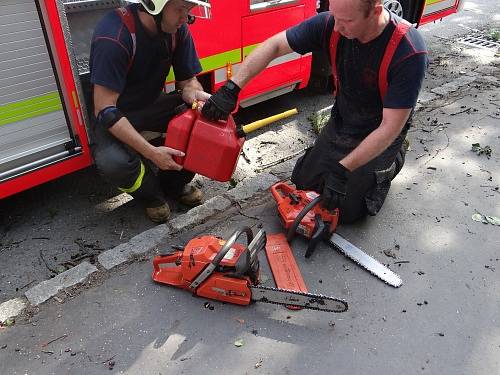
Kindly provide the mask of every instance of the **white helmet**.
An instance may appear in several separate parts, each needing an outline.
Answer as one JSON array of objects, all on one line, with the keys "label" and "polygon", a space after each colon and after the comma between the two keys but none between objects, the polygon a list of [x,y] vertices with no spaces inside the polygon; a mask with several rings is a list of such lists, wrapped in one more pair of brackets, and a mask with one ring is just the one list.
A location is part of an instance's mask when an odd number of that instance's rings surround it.
[{"label": "white helmet", "polygon": [[[164,7],[170,0],[126,0],[133,3],[139,3],[143,6],[146,11],[152,15],[158,15],[162,11]],[[191,13],[195,13],[196,16],[202,18],[210,18],[210,5],[209,0],[183,0],[183,1],[197,5]]]}]

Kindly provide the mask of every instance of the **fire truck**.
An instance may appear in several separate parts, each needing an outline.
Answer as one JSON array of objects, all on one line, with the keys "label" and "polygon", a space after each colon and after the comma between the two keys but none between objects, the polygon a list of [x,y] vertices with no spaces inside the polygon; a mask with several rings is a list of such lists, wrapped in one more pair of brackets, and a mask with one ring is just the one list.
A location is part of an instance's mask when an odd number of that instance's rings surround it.
[{"label": "fire truck", "polygon": [[[87,128],[89,120],[86,110],[85,94],[89,87],[89,57],[91,37],[95,26],[105,13],[126,3],[120,0],[1,0],[0,5],[0,125],[0,199],[86,167],[92,164]],[[211,19],[198,19],[190,26],[203,69],[198,78],[208,92],[213,92],[235,73],[243,60],[256,46],[270,36],[328,8],[328,0],[211,0]],[[245,107],[294,90],[304,88],[308,83],[313,65],[313,56],[291,53],[275,60],[243,90],[240,96],[240,106]],[[462,3],[458,0],[388,0],[385,5],[392,11],[403,16],[413,23],[421,24],[441,18],[457,11]],[[174,74],[170,72],[165,87],[167,93],[173,88]]]}]

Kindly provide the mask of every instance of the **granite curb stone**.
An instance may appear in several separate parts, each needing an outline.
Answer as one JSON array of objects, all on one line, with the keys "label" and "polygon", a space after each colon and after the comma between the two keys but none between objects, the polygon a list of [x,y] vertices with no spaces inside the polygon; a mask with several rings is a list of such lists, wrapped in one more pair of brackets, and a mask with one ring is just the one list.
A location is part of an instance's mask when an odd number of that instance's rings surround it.
[{"label": "granite curb stone", "polygon": [[233,189],[225,193],[225,196],[235,202],[239,202],[249,198],[259,191],[267,190],[269,188],[276,182],[280,181],[279,178],[269,173],[260,173],[260,174],[242,181]]},{"label": "granite curb stone", "polygon": [[16,298],[4,302],[0,304],[0,324],[11,318],[15,317],[21,313],[27,305],[26,299],[22,298]]},{"label": "granite curb stone", "polygon": [[55,295],[63,289],[73,286],[82,282],[93,273],[99,270],[88,262],[82,262],[76,266],[60,274],[49,280],[44,281],[30,289],[25,294],[25,295],[30,303],[36,306],[44,302]]},{"label": "granite curb stone", "polygon": [[178,232],[190,226],[192,226],[202,222],[205,219],[219,212],[226,210],[232,203],[227,199],[222,196],[217,196],[210,199],[203,204],[199,206],[193,208],[186,213],[175,218],[170,221],[169,224],[171,226],[173,233]]},{"label": "granite curb stone", "polygon": [[102,253],[98,257],[98,261],[107,271],[129,260],[131,256],[145,254],[159,244],[169,236],[169,227],[164,223],[143,232],[131,238],[130,240]]}]

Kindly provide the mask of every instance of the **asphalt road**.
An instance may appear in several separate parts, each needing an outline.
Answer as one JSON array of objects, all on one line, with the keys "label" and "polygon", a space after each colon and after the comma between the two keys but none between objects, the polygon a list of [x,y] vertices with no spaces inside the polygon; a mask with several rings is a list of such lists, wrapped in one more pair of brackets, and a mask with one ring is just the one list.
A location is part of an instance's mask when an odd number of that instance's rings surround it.
[{"label": "asphalt road", "polygon": [[[306,243],[298,238],[292,245],[309,290],[344,298],[351,304],[348,313],[332,314],[309,311],[294,312],[270,305],[254,305],[245,308],[212,302],[213,310],[205,308],[205,300],[191,297],[187,292],[154,284],[150,279],[151,267],[149,259],[121,268],[86,290],[72,290],[63,303],[51,300],[30,318],[0,332],[0,373],[73,374],[127,373],[138,374],[264,373],[315,374],[329,373],[492,374],[500,372],[498,249],[500,241],[498,227],[475,222],[470,217],[477,212],[500,217],[498,197],[500,135],[498,125],[500,99],[497,86],[480,80],[428,105],[417,114],[415,127],[410,134],[411,147],[404,170],[396,179],[381,214],[352,226],[338,228],[340,233],[400,274],[405,283],[400,289],[392,289],[323,244],[309,261],[302,257]],[[102,182],[91,168],[0,202],[2,231],[1,244],[0,302],[18,295],[38,281],[48,278],[70,255],[100,253],[151,227],[138,206]],[[493,27],[499,24],[497,2],[469,2],[463,13],[440,24],[423,27],[433,59],[425,90],[453,81],[468,72],[498,66],[498,60],[488,51],[460,47],[452,42],[454,35],[466,33],[471,28]],[[242,160],[237,179],[280,155],[285,156],[311,142],[314,137],[307,119],[308,114],[329,105],[329,96],[298,92],[240,113],[242,123],[300,104],[301,115],[252,136],[244,148],[250,162]],[[271,198],[265,195],[228,214],[225,220],[209,223],[172,241],[180,244],[202,231],[228,236],[236,226],[262,224],[270,234],[281,230]],[[476,142],[493,147],[492,158],[473,154],[469,146]],[[211,196],[229,187],[201,181]],[[290,162],[275,173],[289,174]],[[244,340],[241,348],[233,345],[238,338]],[[499,77],[498,70],[483,75]]]}]

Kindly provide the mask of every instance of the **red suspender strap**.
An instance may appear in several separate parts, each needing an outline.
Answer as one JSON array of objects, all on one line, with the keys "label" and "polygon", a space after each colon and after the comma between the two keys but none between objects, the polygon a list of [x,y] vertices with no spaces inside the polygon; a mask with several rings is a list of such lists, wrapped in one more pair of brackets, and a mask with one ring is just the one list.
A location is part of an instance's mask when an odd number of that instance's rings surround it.
[{"label": "red suspender strap", "polygon": [[379,89],[381,99],[383,103],[387,90],[388,86],[388,72],[390,63],[403,36],[407,33],[411,26],[409,23],[403,20],[397,24],[389,42],[386,47],[379,70]]},{"label": "red suspender strap", "polygon": [[131,36],[132,40],[132,55],[129,61],[127,70],[129,71],[133,63],[136,51],[136,29],[135,20],[133,15],[131,11],[125,7],[121,7],[116,9],[117,14],[119,15],[122,21],[129,32]]},{"label": "red suspender strap", "polygon": [[336,32],[337,31],[332,31],[331,37],[330,40],[330,58],[335,89],[335,91],[334,95],[338,95],[340,87],[339,86],[339,82],[337,68],[336,64],[337,48],[340,37],[340,33]]}]

